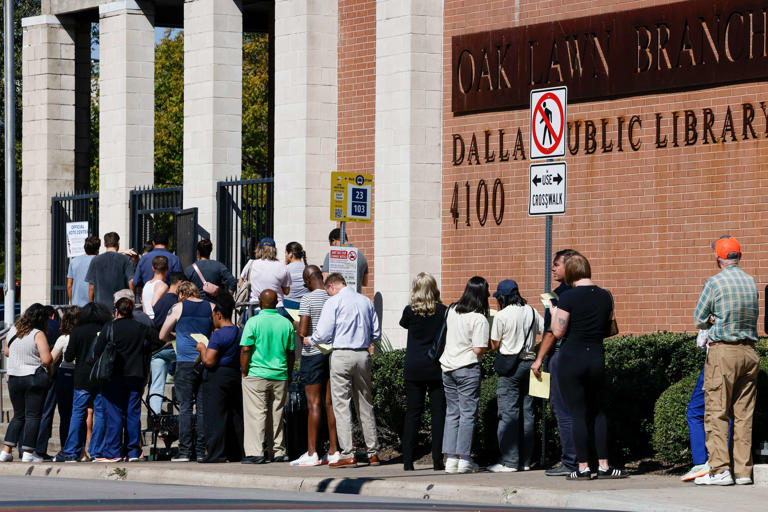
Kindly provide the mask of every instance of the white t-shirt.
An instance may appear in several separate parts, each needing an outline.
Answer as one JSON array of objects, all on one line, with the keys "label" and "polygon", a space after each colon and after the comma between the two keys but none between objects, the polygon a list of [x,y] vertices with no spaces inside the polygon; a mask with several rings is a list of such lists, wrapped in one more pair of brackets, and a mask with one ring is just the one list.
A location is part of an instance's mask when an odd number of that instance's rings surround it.
[{"label": "white t-shirt", "polygon": [[60,335],[54,345],[53,350],[59,350],[62,355],[62,361],[59,368],[69,368],[74,369],[75,365],[74,362],[66,361],[64,357],[64,354],[66,351],[70,337],[70,335]]},{"label": "white t-shirt", "polygon": [[154,315],[153,306],[152,302],[155,290],[155,286],[161,281],[160,279],[147,282],[144,286],[142,292],[142,305],[144,311],[150,319],[154,319]]},{"label": "white t-shirt", "polygon": [[[491,329],[491,339],[501,342],[499,352],[504,355],[515,355],[519,353],[522,360],[534,360],[536,355],[532,350],[536,334],[543,331],[544,325],[544,318],[531,306],[509,305],[495,315]],[[524,339],[527,332],[528,338]]]},{"label": "white t-shirt", "polygon": [[284,294],[282,288],[291,286],[291,276],[287,266],[279,261],[260,259],[258,260],[251,260],[246,266],[240,276],[244,280],[248,274],[250,268],[250,277],[251,289],[250,302],[258,302],[260,293],[264,290],[269,289],[273,290],[277,293],[278,301],[277,306],[282,308]]},{"label": "white t-shirt", "polygon": [[478,356],[474,353],[473,348],[487,348],[489,341],[489,322],[483,314],[473,312],[460,314],[451,307],[446,320],[446,342],[444,351],[439,361],[443,372],[448,372],[480,362]]}]

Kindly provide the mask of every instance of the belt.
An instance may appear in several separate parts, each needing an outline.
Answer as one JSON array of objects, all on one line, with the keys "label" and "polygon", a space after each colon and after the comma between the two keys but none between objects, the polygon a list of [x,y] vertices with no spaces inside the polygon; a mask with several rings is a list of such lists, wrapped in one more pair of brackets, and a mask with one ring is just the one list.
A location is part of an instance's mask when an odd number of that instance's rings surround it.
[{"label": "belt", "polygon": [[334,348],[334,351],[367,351],[370,349],[367,347],[363,347],[365,348]]},{"label": "belt", "polygon": [[709,342],[709,346],[718,345],[722,344],[725,345],[745,345],[755,347],[755,342],[750,339],[742,339],[744,340],[730,341],[715,341]]}]

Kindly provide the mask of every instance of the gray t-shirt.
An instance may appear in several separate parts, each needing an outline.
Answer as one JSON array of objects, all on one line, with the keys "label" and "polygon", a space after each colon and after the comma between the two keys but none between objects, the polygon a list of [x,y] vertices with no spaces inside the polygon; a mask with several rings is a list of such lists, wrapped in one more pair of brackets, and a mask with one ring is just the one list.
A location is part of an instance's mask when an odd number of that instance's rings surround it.
[{"label": "gray t-shirt", "polygon": [[128,288],[130,279],[132,279],[134,271],[131,259],[127,256],[113,251],[109,251],[94,257],[90,264],[85,280],[90,284],[94,284],[94,301],[103,304],[111,311],[113,308],[113,294],[117,291]]},{"label": "gray t-shirt", "polygon": [[287,264],[287,267],[291,277],[290,293],[284,298],[298,302],[299,302],[304,295],[308,293],[308,291],[304,284],[303,277],[303,273],[306,266],[302,261],[295,261]]},{"label": "gray t-shirt", "polygon": [[[307,293],[301,299],[299,313],[300,316],[307,316],[311,319],[307,337],[311,337],[315,330],[321,314],[323,306],[330,297],[324,289],[318,289]],[[309,356],[320,354],[322,352],[315,346],[310,346],[302,345],[302,355]]]},{"label": "gray t-shirt", "polygon": [[82,307],[89,302],[88,294],[89,290],[89,284],[86,280],[86,276],[91,262],[95,257],[95,255],[82,255],[74,258],[70,261],[67,278],[73,280],[72,289],[72,295],[71,304]]},{"label": "gray t-shirt", "polygon": [[[363,253],[358,249],[357,270],[357,292],[361,293],[363,280],[364,276],[368,274],[369,270],[367,260]],[[322,272],[329,273],[329,254],[326,254],[322,268]]]}]

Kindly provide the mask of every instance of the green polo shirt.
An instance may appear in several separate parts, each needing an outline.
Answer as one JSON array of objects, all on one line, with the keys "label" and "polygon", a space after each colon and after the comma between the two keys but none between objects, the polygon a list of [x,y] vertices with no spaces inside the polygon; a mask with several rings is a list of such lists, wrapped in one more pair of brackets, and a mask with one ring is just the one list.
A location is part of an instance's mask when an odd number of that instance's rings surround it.
[{"label": "green polo shirt", "polygon": [[294,351],[294,329],[291,322],[274,309],[265,309],[247,321],[241,338],[240,346],[254,346],[248,369],[248,376],[259,377],[274,380],[288,380],[288,352]]}]

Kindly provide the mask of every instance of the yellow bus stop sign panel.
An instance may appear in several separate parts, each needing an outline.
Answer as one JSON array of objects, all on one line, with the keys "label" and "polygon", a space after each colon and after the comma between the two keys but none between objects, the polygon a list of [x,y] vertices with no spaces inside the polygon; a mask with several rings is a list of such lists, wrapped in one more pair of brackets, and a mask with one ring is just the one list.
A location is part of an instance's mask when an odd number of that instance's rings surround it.
[{"label": "yellow bus stop sign panel", "polygon": [[331,201],[330,220],[344,222],[358,222],[371,223],[371,201],[373,176],[369,174],[342,172],[333,172],[331,180]]}]

